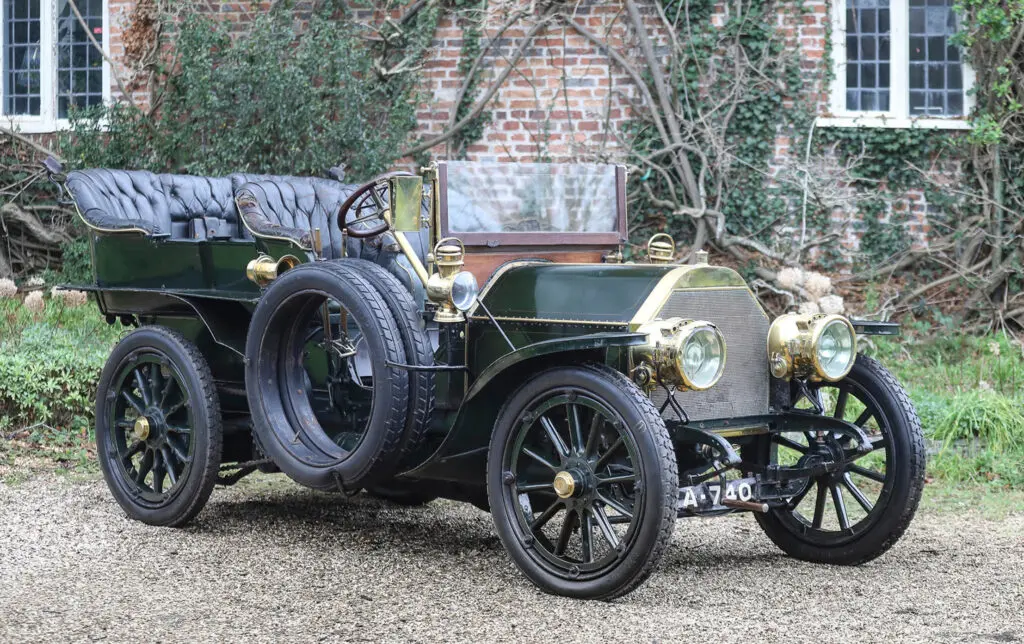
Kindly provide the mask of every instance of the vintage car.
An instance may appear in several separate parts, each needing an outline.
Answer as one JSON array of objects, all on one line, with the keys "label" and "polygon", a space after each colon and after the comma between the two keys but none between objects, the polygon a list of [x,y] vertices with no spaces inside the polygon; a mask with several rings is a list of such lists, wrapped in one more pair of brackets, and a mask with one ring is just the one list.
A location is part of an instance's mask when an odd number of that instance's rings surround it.
[{"label": "vintage car", "polygon": [[109,490],[129,516],[152,525],[181,526],[197,515],[216,484],[231,484],[253,471],[282,472],[304,486],[353,494],[361,491],[407,505],[443,497],[470,502],[492,513],[496,530],[516,567],[544,591],[575,597],[609,599],[631,592],[651,574],[664,554],[677,518],[749,512],[780,549],[801,560],[855,565],[883,554],[905,532],[921,497],[925,456],[918,417],[903,388],[881,364],[857,352],[857,335],[897,333],[895,325],[828,315],[785,314],[771,320],[737,271],[709,264],[705,252],[681,266],[667,235],[651,239],[647,258],[623,262],[626,228],[625,169],[614,165],[503,164],[450,161],[356,186],[332,179],[245,175],[202,177],[97,169],[52,174],[70,195],[90,233],[95,282],[87,286],[107,319],[135,327],[112,351],[98,385],[95,440]]}]

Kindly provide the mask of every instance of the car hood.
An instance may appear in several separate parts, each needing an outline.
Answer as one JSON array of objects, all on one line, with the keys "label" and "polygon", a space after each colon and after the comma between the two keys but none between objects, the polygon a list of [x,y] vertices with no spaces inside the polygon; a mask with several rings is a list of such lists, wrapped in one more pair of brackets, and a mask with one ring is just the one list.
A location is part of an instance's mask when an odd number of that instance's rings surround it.
[{"label": "car hood", "polygon": [[[533,261],[513,262],[500,268],[484,286],[479,299],[495,318],[546,321],[565,321],[635,327],[638,320],[646,321],[654,317],[672,291],[684,289],[746,288],[746,284],[740,275],[730,268],[706,265],[604,264],[558,264]],[[478,306],[473,316],[486,315]]]}]

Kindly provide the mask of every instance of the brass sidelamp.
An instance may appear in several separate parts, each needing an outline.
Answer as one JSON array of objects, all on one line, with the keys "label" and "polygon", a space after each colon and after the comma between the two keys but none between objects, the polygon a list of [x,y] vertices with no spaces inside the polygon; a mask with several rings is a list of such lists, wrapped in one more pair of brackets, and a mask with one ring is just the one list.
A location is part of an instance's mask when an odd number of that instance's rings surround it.
[{"label": "brass sidelamp", "polygon": [[439,240],[431,256],[438,270],[428,278],[426,285],[426,296],[439,307],[434,316],[436,321],[441,323],[454,322],[461,322],[465,320],[465,314],[475,303],[478,290],[477,281],[471,272],[463,271],[465,252],[464,244],[457,238],[450,237]]}]

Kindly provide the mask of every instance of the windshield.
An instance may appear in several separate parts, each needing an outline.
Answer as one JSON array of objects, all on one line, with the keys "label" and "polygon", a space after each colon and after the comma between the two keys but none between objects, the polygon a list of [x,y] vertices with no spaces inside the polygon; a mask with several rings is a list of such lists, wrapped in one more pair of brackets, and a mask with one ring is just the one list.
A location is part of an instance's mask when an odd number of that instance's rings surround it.
[{"label": "windshield", "polygon": [[617,233],[620,226],[618,169],[615,165],[520,163],[486,163],[451,161],[446,163],[447,226],[448,234],[479,233]]}]

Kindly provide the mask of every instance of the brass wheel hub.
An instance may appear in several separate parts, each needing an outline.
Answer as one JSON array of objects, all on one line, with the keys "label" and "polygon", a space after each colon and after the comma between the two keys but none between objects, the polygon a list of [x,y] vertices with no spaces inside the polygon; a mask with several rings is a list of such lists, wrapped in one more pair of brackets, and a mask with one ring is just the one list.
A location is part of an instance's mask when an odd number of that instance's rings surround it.
[{"label": "brass wheel hub", "polygon": [[135,420],[133,428],[133,433],[136,440],[140,441],[144,441],[149,438],[151,427],[149,420],[146,417],[142,416]]},{"label": "brass wheel hub", "polygon": [[572,497],[576,490],[576,481],[572,474],[566,471],[561,471],[556,474],[553,483],[553,487],[557,495],[561,498],[566,499]]}]

